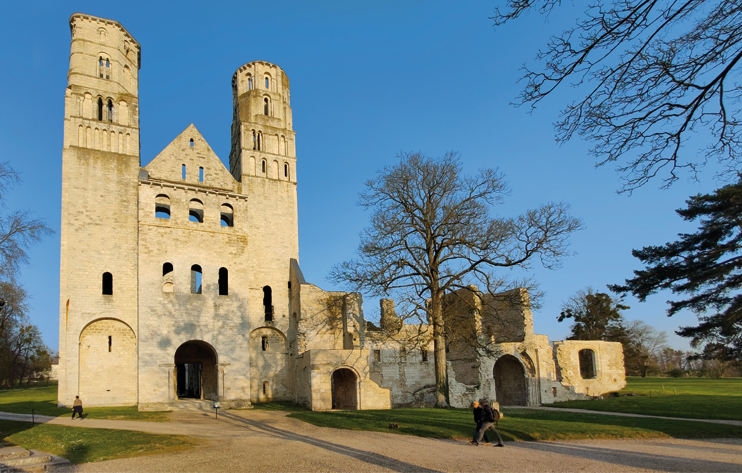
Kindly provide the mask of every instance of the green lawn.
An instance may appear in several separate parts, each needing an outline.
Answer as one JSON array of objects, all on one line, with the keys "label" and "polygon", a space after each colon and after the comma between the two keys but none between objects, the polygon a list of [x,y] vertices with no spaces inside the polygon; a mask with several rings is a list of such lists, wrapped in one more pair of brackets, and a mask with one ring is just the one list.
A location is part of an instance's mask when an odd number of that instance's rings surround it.
[{"label": "green lawn", "polygon": [[572,408],[614,412],[620,412],[686,418],[742,420],[742,378],[713,379],[705,378],[646,378],[628,377],[626,388],[620,391],[620,395],[634,394],[638,396],[612,397],[601,400],[568,401],[551,404],[552,407]]},{"label": "green lawn", "polygon": [[252,404],[254,410],[270,410],[274,411],[297,412],[306,412],[310,411],[306,408],[297,404],[290,402],[268,402],[264,403],[256,403]]},{"label": "green lawn", "polygon": [[[742,437],[742,427],[698,422],[624,417],[564,412],[518,409],[504,409],[504,417],[499,423],[499,431],[505,441],[640,438],[674,437],[679,438],[701,438]],[[319,426],[355,430],[366,430],[438,438],[471,438],[474,428],[471,411],[467,409],[394,409],[389,410],[340,411],[330,412],[296,412],[288,416]],[[399,429],[389,429],[389,423],[398,423]]]},{"label": "green lawn", "polygon": [[[71,415],[71,409],[57,407],[57,386],[55,382],[46,387],[37,387],[6,390],[0,391],[0,412],[31,414],[33,409],[36,414],[51,416]],[[155,421],[169,421],[171,413],[162,411],[148,412],[139,412],[136,406],[128,406],[126,407],[106,407],[84,408],[84,413],[86,417],[97,419]]]},{"label": "green lawn", "polygon": [[186,436],[152,434],[134,431],[84,428],[44,424],[33,425],[27,422],[17,422],[0,420],[0,430],[3,441],[29,449],[36,449],[61,456],[74,463],[95,462],[114,459],[152,454],[159,454],[185,450],[198,446],[203,442]]}]

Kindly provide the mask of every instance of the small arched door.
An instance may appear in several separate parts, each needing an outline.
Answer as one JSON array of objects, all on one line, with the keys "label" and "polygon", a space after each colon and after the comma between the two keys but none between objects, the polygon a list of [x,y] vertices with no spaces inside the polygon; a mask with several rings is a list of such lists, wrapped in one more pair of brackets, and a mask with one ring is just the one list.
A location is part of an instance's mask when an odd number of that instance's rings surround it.
[{"label": "small arched door", "polygon": [[349,409],[353,410],[357,409],[357,376],[353,371],[347,368],[341,368],[334,371],[332,375],[332,409]]},{"label": "small arched door", "polygon": [[497,400],[502,406],[515,405],[527,405],[527,388],[525,374],[523,366],[517,358],[511,355],[504,355],[497,360],[494,367],[494,375]]}]

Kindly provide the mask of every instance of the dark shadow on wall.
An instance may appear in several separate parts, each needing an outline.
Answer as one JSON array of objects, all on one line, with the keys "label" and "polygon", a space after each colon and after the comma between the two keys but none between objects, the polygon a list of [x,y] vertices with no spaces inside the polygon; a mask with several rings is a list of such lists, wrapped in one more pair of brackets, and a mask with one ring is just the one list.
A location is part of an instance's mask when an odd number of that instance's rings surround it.
[{"label": "dark shadow on wall", "polygon": [[379,454],[302,435],[286,430],[277,428],[267,423],[248,419],[226,412],[221,415],[233,425],[247,428],[264,434],[273,436],[281,440],[289,440],[303,442],[335,453],[353,458],[375,466],[386,468],[393,471],[404,472],[412,471],[428,473],[440,473],[439,471],[425,468],[393,458]]}]

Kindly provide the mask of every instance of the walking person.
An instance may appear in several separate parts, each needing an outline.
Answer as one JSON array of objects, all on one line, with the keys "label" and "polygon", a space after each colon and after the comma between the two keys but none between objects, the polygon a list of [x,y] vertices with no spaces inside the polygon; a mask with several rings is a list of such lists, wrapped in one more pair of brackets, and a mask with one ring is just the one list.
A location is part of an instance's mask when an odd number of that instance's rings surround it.
[{"label": "walking person", "polygon": [[487,400],[481,399],[479,403],[482,412],[480,418],[481,422],[474,434],[474,439],[470,443],[473,445],[478,446],[484,435],[488,429],[492,429],[498,437],[499,443],[495,446],[500,447],[504,447],[502,439],[495,427],[495,423],[499,418],[499,411],[495,412],[492,408]]},{"label": "walking person", "polygon": [[80,400],[79,396],[76,396],[75,400],[73,403],[73,408],[72,419],[76,418],[75,417],[75,414],[78,414],[79,419],[82,419],[83,409],[82,401]]},{"label": "walking person", "polygon": [[[473,438],[469,443],[473,445],[479,445],[476,441],[478,437],[481,428],[482,422],[483,410],[478,401],[474,401],[472,405],[473,409],[473,413],[474,419],[476,425],[475,432]],[[486,432],[485,431],[484,438],[485,442],[489,443]]]}]

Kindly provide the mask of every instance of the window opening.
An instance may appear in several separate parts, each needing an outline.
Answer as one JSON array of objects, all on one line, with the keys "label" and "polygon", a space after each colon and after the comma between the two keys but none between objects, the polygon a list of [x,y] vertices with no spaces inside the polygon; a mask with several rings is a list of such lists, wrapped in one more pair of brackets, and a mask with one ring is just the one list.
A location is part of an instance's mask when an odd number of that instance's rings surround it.
[{"label": "window opening", "polygon": [[220,214],[221,226],[229,227],[233,227],[234,223],[233,217],[234,215],[234,211],[231,205],[227,204],[222,204],[220,210]]},{"label": "window opening", "polygon": [[102,121],[103,119],[103,102],[101,97],[99,97],[98,100],[98,121]]},{"label": "window opening", "polygon": [[202,294],[202,268],[198,265],[192,265],[191,270],[191,294]]},{"label": "window opening", "polygon": [[263,336],[262,335],[261,340],[262,351],[267,351],[268,345],[268,338],[267,336]]},{"label": "window opening", "polygon": [[553,397],[557,397],[557,389],[556,387],[552,387],[552,395]]},{"label": "window opening", "polygon": [[105,73],[105,78],[108,79],[109,79],[110,71],[110,62],[108,58],[106,58],[105,63],[106,70]]},{"label": "window opening", "polygon": [[266,171],[266,162],[264,159],[262,162],[262,173],[265,173]]},{"label": "window opening", "polygon": [[291,281],[288,281],[288,288],[290,291],[291,287]]},{"label": "window opening", "polygon": [[163,263],[163,292],[173,292],[173,266],[170,262]]},{"label": "window opening", "polygon": [[219,278],[218,282],[219,288],[219,295],[224,295],[224,296],[228,295],[228,269],[223,267],[219,269]]},{"label": "window opening", "polygon": [[248,90],[252,90],[253,86],[252,82],[252,78],[248,76]]},{"label": "window opening", "polygon": [[428,350],[424,348],[421,349],[422,362],[427,362],[428,360]]},{"label": "window opening", "polygon": [[108,352],[111,352],[112,350],[112,336],[109,335],[108,338]]},{"label": "window opening", "polygon": [[375,351],[374,349],[374,361],[377,362],[381,362],[381,350],[376,349]]},{"label": "window opening", "polygon": [[263,382],[263,394],[266,395],[267,395],[268,387],[268,382]]},{"label": "window opening", "polygon": [[592,379],[596,377],[595,355],[593,350],[588,349],[584,349],[579,351],[578,355],[580,368],[580,374],[583,379]]},{"label": "window opening", "polygon": [[265,321],[273,321],[273,317],[274,313],[272,302],[272,291],[270,286],[265,286],[263,289],[264,294],[263,301],[265,317]]},{"label": "window opening", "polygon": [[199,182],[203,182],[204,180],[204,171],[203,167],[199,167]]},{"label": "window opening", "polygon": [[102,78],[104,74],[103,69],[104,62],[102,56],[99,56],[99,77]]},{"label": "window opening", "polygon": [[110,122],[112,122],[113,114],[113,105],[111,100],[109,99],[107,103],[107,120]]},{"label": "window opening", "polygon": [[203,204],[200,200],[196,199],[191,199],[189,206],[189,221],[199,223],[203,223],[204,214],[203,209]]},{"label": "window opening", "polygon": [[186,165],[184,164],[182,164],[182,179],[186,179]]},{"label": "window opening", "polygon": [[191,137],[190,142],[190,147],[194,147],[194,141]]},{"label": "window opening", "polygon": [[102,276],[102,295],[113,295],[113,285],[112,274],[109,272],[104,272]]},{"label": "window opening", "polygon": [[270,89],[269,82],[269,78],[267,77],[265,77],[265,87],[266,89]]},{"label": "window opening", "polygon": [[155,203],[155,214],[156,218],[166,219],[170,219],[171,215],[170,210],[170,201],[169,196],[162,194],[156,196]]},{"label": "window opening", "polygon": [[288,178],[289,174],[288,169],[288,165],[286,162],[284,165],[284,177]]},{"label": "window opening", "polygon": [[262,136],[262,132],[258,132],[257,139],[257,149],[260,150],[261,150],[262,146],[261,148]]},{"label": "window opening", "polygon": [[253,145],[253,150],[257,149],[256,148],[256,133],[253,129],[252,133]]},{"label": "window opening", "polygon": [[266,96],[266,98],[264,98],[264,115],[269,115],[269,100]]}]

